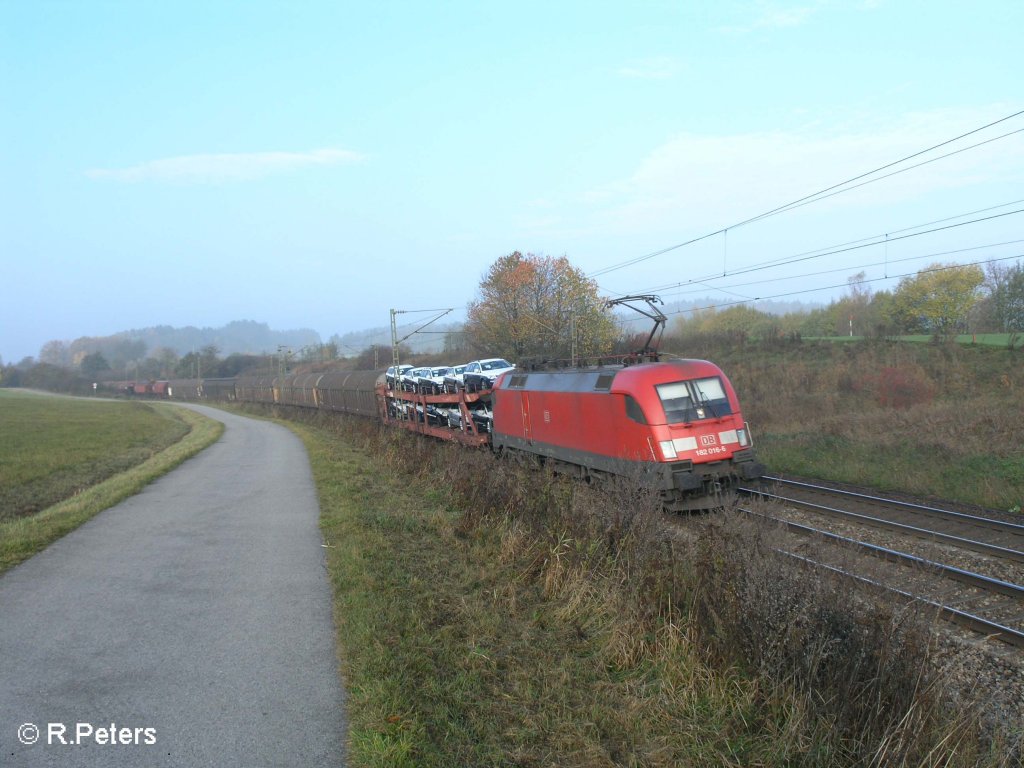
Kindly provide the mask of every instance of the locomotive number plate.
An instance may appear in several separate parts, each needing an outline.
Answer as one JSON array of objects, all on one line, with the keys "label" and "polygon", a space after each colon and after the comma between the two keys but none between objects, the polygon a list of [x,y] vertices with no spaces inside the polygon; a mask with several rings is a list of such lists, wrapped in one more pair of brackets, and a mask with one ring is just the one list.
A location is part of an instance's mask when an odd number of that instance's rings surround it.
[{"label": "locomotive number plate", "polygon": [[719,454],[728,453],[728,449],[721,446],[714,447],[697,449],[694,453],[698,456],[709,456]]}]

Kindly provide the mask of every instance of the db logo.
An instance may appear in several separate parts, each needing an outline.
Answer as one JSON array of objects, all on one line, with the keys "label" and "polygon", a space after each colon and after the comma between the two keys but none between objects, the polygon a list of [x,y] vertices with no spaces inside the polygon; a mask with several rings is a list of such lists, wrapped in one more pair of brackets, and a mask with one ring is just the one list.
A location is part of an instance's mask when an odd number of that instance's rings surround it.
[{"label": "db logo", "polygon": [[706,446],[711,446],[716,445],[717,441],[715,435],[709,435],[700,436],[701,445]]}]

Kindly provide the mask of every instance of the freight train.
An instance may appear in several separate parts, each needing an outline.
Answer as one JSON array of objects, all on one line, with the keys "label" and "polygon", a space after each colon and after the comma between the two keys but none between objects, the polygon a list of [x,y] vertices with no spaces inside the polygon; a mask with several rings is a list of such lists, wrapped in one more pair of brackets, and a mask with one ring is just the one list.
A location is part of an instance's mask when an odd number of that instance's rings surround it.
[{"label": "freight train", "polygon": [[164,390],[171,399],[222,399],[323,409],[376,419],[385,425],[520,457],[590,480],[626,476],[660,493],[667,509],[680,510],[715,508],[737,483],[761,477],[764,468],[755,457],[750,433],[731,383],[717,365],[704,360],[674,360],[627,365],[547,370],[516,369],[502,374],[490,389],[451,387],[437,390],[403,390],[385,370],[295,374],[283,377],[242,376],[232,379],[169,382]]}]

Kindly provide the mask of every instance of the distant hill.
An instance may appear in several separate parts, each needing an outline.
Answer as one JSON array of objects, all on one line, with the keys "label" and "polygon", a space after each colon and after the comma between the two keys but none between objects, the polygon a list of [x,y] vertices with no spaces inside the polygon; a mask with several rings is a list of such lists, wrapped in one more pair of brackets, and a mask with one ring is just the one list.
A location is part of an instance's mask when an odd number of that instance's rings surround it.
[{"label": "distant hill", "polygon": [[239,354],[255,354],[273,352],[280,346],[286,346],[294,349],[322,343],[319,333],[311,329],[301,329],[277,331],[271,330],[268,324],[249,320],[231,322],[220,328],[198,328],[190,326],[178,329],[165,326],[160,326],[125,333],[133,337],[144,340],[150,348],[167,347],[181,354],[210,345],[216,346],[222,355]]},{"label": "distant hill", "polygon": [[132,357],[144,357],[162,348],[171,349],[180,356],[211,345],[217,347],[220,355],[269,353],[284,345],[295,350],[311,345],[318,345],[322,342],[317,331],[310,329],[274,331],[267,324],[248,320],[230,322],[221,328],[210,328],[158,326],[125,331],[104,337],[81,337],[70,344],[70,351],[73,356],[101,351],[108,359],[125,357],[118,352],[130,346],[135,353]]},{"label": "distant hill", "polygon": [[[416,354],[426,354],[442,352],[445,347],[445,338],[447,334],[462,331],[463,323],[435,323],[409,336],[401,343]],[[335,334],[328,341],[338,344],[340,354],[347,356],[375,345],[391,346],[391,329],[384,327],[378,327],[345,333],[341,335]],[[416,329],[417,325],[404,326],[398,330],[400,340]]]}]

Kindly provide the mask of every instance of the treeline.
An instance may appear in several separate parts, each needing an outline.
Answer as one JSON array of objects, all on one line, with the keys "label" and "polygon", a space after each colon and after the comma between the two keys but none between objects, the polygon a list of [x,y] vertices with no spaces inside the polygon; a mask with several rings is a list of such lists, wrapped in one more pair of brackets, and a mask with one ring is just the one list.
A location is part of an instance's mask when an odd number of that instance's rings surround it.
[{"label": "treeline", "polygon": [[89,353],[81,357],[77,365],[59,365],[27,358],[16,364],[0,364],[0,386],[33,388],[76,394],[93,392],[93,383],[120,381],[143,381],[232,377],[245,373],[276,373],[285,368],[292,369],[295,365],[334,360],[338,351],[331,345],[308,346],[296,351],[285,349],[273,354],[252,355],[235,353],[222,357],[217,346],[209,345],[200,350],[179,356],[171,350],[160,349],[150,356],[143,355],[131,361],[115,357],[116,365],[111,365],[102,352]]},{"label": "treeline", "polygon": [[722,309],[697,310],[675,318],[671,331],[681,336],[705,334],[733,334],[755,339],[850,336],[882,338],[918,334],[944,338],[963,333],[999,333],[1016,334],[1024,331],[1024,269],[1019,262],[1010,266],[991,262],[986,267],[933,264],[914,275],[903,278],[893,291],[870,292],[864,272],[849,278],[846,295],[824,307],[805,312],[776,315],[760,311],[746,304],[739,304]]},{"label": "treeline", "polygon": [[[846,294],[825,307],[774,315],[745,304],[675,313],[665,341],[705,336],[747,340],[772,340],[846,336],[886,338],[909,334],[925,334],[940,338],[962,333],[1007,333],[1009,346],[1015,346],[1024,326],[1024,267],[991,261],[986,267],[934,264],[903,280],[891,291],[872,292],[863,272],[849,278]],[[467,323],[460,329],[445,328],[443,362],[456,365],[478,357],[502,356],[520,363],[527,359],[584,359],[629,351],[644,335],[634,323],[618,322],[605,308],[596,285],[565,259],[513,253],[498,259],[483,278],[476,299],[470,302]],[[332,368],[379,369],[392,363],[391,347],[375,343],[359,351],[342,343],[336,335],[328,344],[310,343],[297,347],[279,344],[273,353],[253,354],[233,352],[225,356],[215,343],[182,354],[167,346],[150,349],[143,339],[120,334],[102,339],[83,338],[69,344],[53,340],[44,345],[38,361],[28,358],[15,365],[0,366],[0,385],[36,387],[68,392],[89,390],[93,382],[229,377],[255,372],[277,373],[301,364],[308,370]],[[226,327],[278,337],[261,323],[232,323]],[[403,344],[398,351],[401,362],[410,362],[417,348]]]}]

